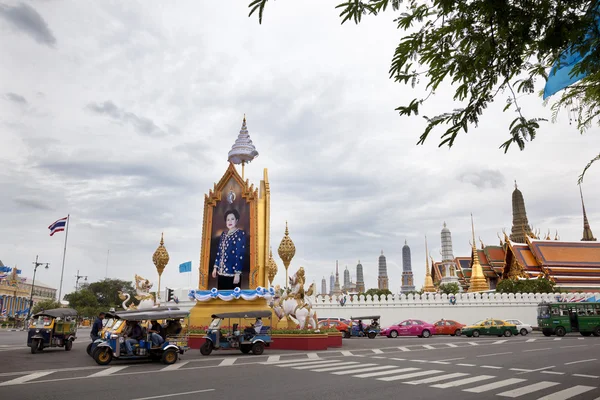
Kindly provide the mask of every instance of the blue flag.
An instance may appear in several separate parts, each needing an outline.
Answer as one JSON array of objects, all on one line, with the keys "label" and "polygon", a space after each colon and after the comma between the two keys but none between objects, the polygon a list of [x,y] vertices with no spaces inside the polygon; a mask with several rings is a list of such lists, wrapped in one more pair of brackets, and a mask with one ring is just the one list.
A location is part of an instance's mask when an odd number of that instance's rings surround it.
[{"label": "blue flag", "polygon": [[189,261],[179,265],[179,271],[180,273],[191,272],[192,270],[192,265],[191,261]]}]

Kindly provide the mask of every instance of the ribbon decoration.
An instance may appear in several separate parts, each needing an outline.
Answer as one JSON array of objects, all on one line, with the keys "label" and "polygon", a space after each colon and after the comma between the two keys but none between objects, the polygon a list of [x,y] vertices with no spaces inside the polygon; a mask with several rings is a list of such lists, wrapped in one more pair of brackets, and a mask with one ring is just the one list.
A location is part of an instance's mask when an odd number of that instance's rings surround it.
[{"label": "ribbon decoration", "polygon": [[241,299],[248,301],[254,300],[258,298],[264,298],[269,299],[275,295],[275,291],[272,287],[268,289],[260,286],[253,290],[242,290],[238,287],[233,290],[223,290],[219,291],[216,287],[209,290],[195,290],[193,289],[188,292],[188,296],[190,300],[195,300],[198,302],[206,302],[217,298],[226,301]]}]

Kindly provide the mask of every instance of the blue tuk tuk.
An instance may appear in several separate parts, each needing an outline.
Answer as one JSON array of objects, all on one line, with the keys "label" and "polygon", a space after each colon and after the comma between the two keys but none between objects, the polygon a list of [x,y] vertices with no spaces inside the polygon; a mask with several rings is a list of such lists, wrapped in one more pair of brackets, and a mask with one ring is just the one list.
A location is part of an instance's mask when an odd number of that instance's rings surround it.
[{"label": "blue tuk tuk", "polygon": [[[373,339],[379,334],[381,329],[379,324],[380,316],[351,317],[351,327],[348,331],[344,332],[344,337],[349,338],[353,336],[360,337],[367,337]],[[371,320],[369,325],[363,323],[363,320]]]},{"label": "blue tuk tuk", "polygon": [[[105,333],[101,343],[94,343],[92,356],[98,365],[108,365],[113,359],[128,360],[136,360],[145,359],[158,360],[167,365],[173,364],[178,360],[178,356],[188,350],[188,331],[181,328],[180,319],[187,318],[189,327],[189,311],[179,310],[161,310],[151,309],[147,310],[115,312],[117,319],[112,328]],[[145,327],[142,327],[142,339],[132,345],[133,355],[128,355],[125,344],[127,340],[125,326],[128,322],[144,323],[151,320],[162,321],[173,321],[179,325],[179,331],[169,332],[165,335],[163,343],[159,346],[154,346],[150,336]]]},{"label": "blue tuk tuk", "polygon": [[[208,328],[204,343],[200,348],[201,354],[206,356],[211,354],[212,350],[239,350],[246,355],[251,352],[255,355],[259,355],[263,354],[265,347],[268,347],[272,341],[270,333],[271,329],[272,314],[271,311],[250,311],[246,312],[242,312],[215,314],[210,317],[214,318]],[[243,329],[240,326],[243,320],[255,320]],[[225,327],[221,326],[224,320],[228,321]],[[267,320],[267,325],[263,325],[263,318]],[[238,322],[231,323],[232,319]]]}]

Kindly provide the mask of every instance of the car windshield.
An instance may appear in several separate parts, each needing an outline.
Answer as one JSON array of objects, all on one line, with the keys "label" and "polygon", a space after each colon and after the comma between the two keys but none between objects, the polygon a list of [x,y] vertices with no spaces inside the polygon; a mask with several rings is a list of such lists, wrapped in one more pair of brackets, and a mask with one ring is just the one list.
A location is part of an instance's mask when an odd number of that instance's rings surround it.
[{"label": "car windshield", "polygon": [[538,306],[538,318],[550,318],[550,306],[546,305],[542,305]]},{"label": "car windshield", "polygon": [[41,316],[37,318],[36,323],[36,328],[42,328],[51,324],[52,320],[52,319],[46,316]]},{"label": "car windshield", "polygon": [[485,320],[481,320],[476,322],[472,325],[481,325],[483,324]]},{"label": "car windshield", "polygon": [[124,320],[117,320],[113,327],[112,326],[113,330],[118,330],[121,325],[123,324]]}]

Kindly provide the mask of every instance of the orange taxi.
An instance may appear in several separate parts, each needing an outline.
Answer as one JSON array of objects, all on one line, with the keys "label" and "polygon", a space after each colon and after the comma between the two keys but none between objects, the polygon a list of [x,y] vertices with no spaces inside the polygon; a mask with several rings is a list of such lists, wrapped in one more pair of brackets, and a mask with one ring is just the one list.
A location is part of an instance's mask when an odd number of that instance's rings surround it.
[{"label": "orange taxi", "polygon": [[453,320],[442,319],[432,323],[435,327],[435,335],[443,335],[460,336],[462,329],[465,325]]}]

